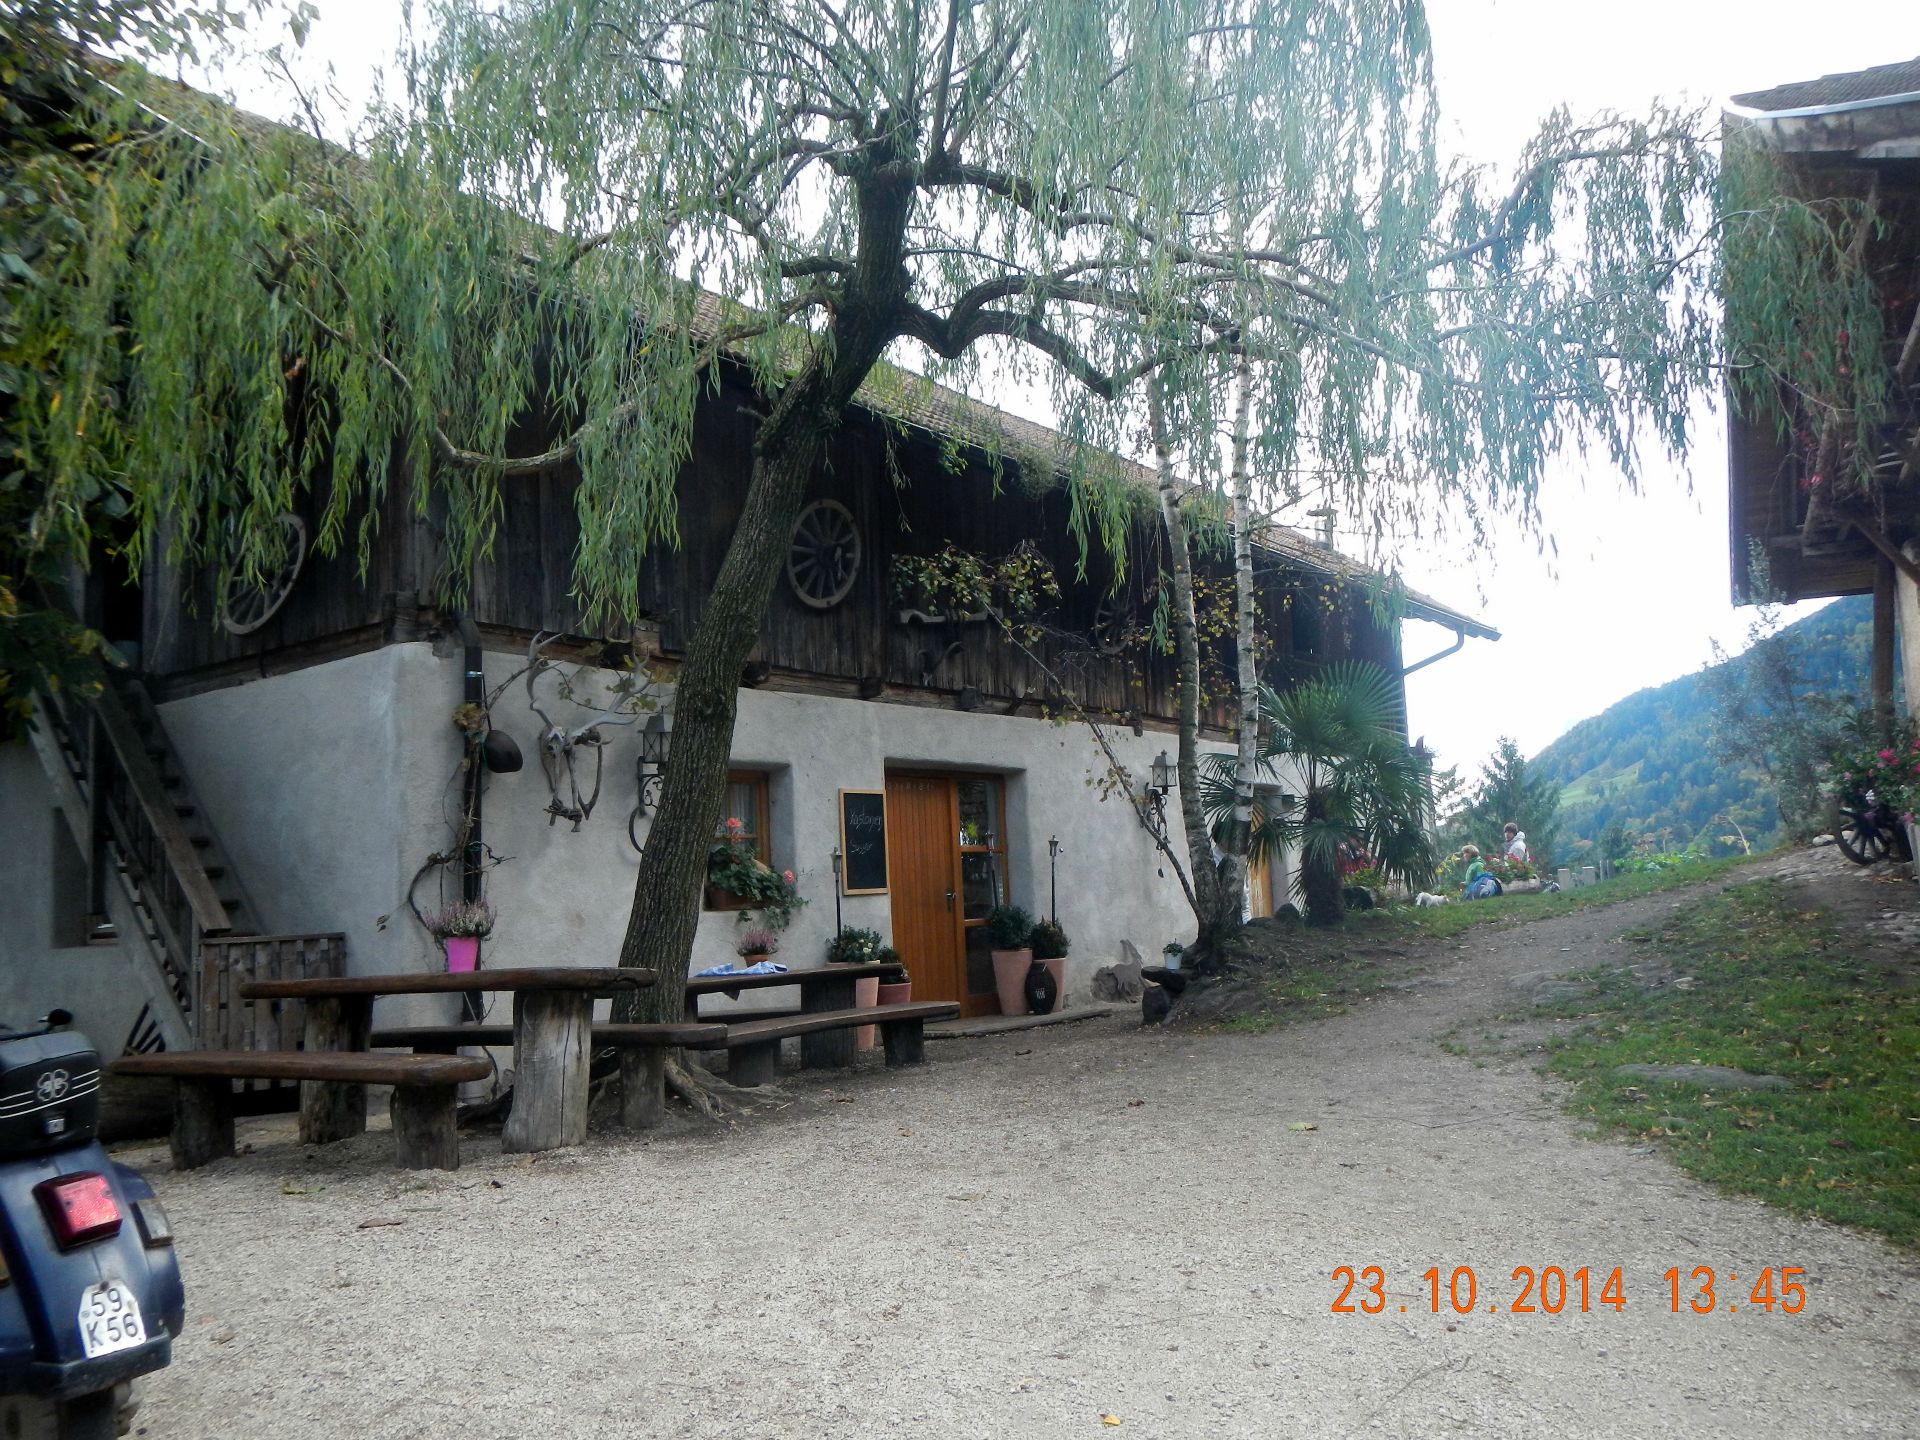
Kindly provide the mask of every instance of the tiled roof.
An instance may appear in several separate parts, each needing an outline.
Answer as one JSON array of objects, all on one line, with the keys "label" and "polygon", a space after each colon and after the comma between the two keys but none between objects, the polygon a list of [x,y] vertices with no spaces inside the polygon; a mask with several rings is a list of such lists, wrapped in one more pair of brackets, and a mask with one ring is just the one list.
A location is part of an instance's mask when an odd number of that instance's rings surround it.
[{"label": "tiled roof", "polygon": [[1776,112],[1828,106],[1841,106],[1897,96],[1920,93],[1920,57],[1911,60],[1873,67],[1861,71],[1831,74],[1810,81],[1794,82],[1730,97],[1734,104],[1750,110]]}]

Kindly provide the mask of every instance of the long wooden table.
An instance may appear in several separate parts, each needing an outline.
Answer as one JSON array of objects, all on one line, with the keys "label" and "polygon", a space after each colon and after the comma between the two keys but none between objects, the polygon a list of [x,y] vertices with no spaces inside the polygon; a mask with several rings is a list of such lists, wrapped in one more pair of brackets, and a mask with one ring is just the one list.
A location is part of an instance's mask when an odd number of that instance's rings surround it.
[{"label": "long wooden table", "polygon": [[[502,992],[514,995],[514,1098],[502,1141],[504,1151],[537,1151],[582,1143],[586,1135],[592,1005],[595,998],[653,985],[657,979],[651,970],[613,968],[519,968],[450,973],[443,972],[244,982],[239,988],[240,998],[305,1002],[304,1046],[307,1051],[363,1051],[368,1048],[373,1002],[381,995]],[[301,1136],[312,1144],[336,1140],[365,1131],[365,1085],[302,1082]]]},{"label": "long wooden table", "polygon": [[[856,980],[862,978],[899,979],[905,972],[903,966],[892,961],[801,967],[774,974],[743,974],[689,977],[685,992],[685,1015],[689,1021],[699,1018],[698,1002],[702,996],[747,990],[795,986],[800,989],[802,1014],[854,1009]],[[851,1029],[837,1028],[802,1034],[802,1064],[810,1068],[846,1067],[853,1063],[855,1035]]]}]

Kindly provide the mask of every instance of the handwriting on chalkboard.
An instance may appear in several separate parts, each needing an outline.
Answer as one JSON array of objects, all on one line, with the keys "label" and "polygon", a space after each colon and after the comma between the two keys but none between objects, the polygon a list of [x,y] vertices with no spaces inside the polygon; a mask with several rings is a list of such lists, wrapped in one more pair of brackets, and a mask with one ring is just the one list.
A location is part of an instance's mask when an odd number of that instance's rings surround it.
[{"label": "handwriting on chalkboard", "polygon": [[841,846],[843,857],[843,892],[850,895],[884,893],[888,888],[888,864],[884,790],[841,790],[840,794]]}]

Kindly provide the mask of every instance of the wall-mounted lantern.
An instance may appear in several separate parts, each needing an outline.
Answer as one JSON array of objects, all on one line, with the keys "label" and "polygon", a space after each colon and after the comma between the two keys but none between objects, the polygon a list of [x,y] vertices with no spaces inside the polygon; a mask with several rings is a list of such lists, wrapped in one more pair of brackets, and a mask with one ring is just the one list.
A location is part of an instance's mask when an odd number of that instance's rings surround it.
[{"label": "wall-mounted lantern", "polygon": [[1169,793],[1175,782],[1173,763],[1164,748],[1151,763],[1151,773],[1148,787],[1163,798]]},{"label": "wall-mounted lantern", "polygon": [[644,815],[657,806],[670,750],[671,730],[665,713],[655,711],[639,733],[640,749],[636,764],[639,790],[638,813]]}]

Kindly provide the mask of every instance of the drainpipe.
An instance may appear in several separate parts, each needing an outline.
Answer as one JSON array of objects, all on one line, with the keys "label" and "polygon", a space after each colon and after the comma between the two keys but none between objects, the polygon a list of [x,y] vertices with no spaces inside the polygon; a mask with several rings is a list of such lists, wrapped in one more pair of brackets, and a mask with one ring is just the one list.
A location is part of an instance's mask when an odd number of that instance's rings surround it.
[{"label": "drainpipe", "polygon": [[1419,670],[1461,651],[1465,645],[1467,637],[1464,629],[1454,630],[1455,640],[1452,645],[1411,665],[1404,666],[1400,672],[1403,679]]}]

